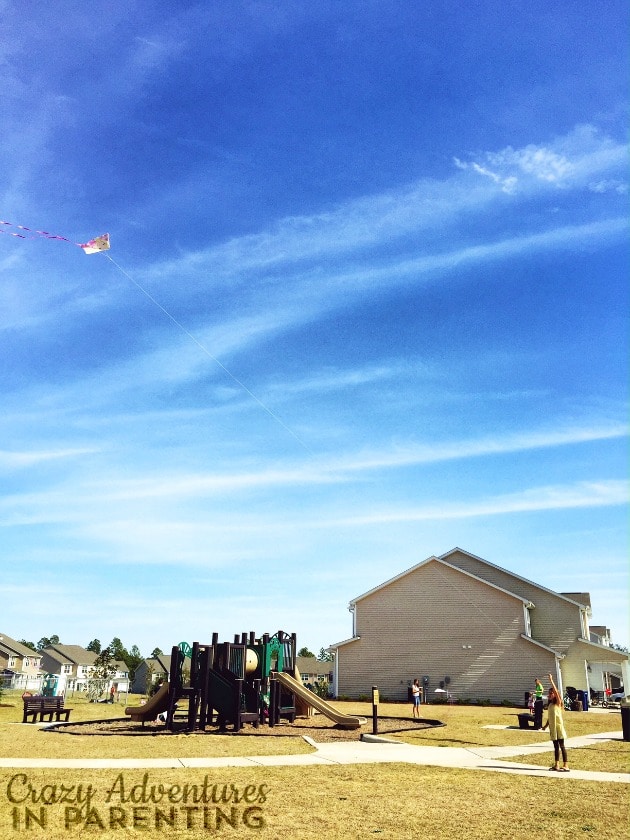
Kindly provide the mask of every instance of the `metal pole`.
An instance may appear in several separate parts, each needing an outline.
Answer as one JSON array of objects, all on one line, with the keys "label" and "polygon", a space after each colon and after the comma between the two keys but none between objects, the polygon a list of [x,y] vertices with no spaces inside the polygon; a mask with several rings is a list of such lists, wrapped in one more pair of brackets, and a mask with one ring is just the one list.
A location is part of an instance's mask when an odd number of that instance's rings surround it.
[{"label": "metal pole", "polygon": [[372,686],[372,719],[373,727],[372,727],[374,735],[378,734],[378,714],[379,692],[377,686]]}]

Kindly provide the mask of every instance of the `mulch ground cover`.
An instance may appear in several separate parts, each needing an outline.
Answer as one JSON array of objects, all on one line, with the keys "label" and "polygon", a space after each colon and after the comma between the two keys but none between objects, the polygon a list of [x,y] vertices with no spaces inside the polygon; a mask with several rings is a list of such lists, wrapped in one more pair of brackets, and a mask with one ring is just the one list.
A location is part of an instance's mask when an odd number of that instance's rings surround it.
[{"label": "mulch ground cover", "polygon": [[[45,730],[47,733],[75,735],[153,737],[171,737],[175,735],[191,737],[203,737],[219,735],[243,738],[250,737],[299,737],[308,736],[318,743],[337,741],[359,741],[362,734],[372,734],[373,726],[371,718],[358,729],[343,729],[322,716],[308,718],[298,718],[292,723],[284,721],[273,727],[263,724],[256,728],[252,725],[246,725],[238,732],[234,732],[230,726],[226,731],[221,731],[216,727],[207,727],[205,731],[197,730],[187,733],[185,720],[176,720],[174,731],[169,731],[163,723],[148,722],[144,725],[125,719],[117,719],[64,724]],[[378,717],[378,735],[384,735],[429,728],[444,725],[434,720],[397,717]]]}]

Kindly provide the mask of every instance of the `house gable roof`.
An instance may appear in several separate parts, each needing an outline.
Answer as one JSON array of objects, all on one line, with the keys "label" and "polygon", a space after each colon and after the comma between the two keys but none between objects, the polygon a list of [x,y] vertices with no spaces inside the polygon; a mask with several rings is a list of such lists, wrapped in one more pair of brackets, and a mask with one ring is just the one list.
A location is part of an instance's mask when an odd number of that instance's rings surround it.
[{"label": "house gable roof", "polygon": [[172,658],[170,654],[161,654],[154,657],[148,657],[143,660],[143,664],[148,668],[146,669],[153,668],[154,673],[162,673],[169,675],[170,671],[171,659]]},{"label": "house gable roof", "polygon": [[307,674],[327,675],[334,669],[334,663],[331,661],[325,661],[319,660],[315,657],[296,657],[296,664],[298,669],[302,675]]},{"label": "house gable roof", "polygon": [[509,596],[519,601],[529,608],[534,606],[529,600],[509,591],[473,574],[448,563],[441,557],[432,556],[388,580],[354,599],[350,603],[350,610],[360,601],[389,586],[395,582],[413,573],[419,569],[432,563],[436,563],[460,574],[481,583],[486,586]]},{"label": "house gable roof", "polygon": [[560,599],[576,605],[582,608],[590,607],[590,596],[586,593],[578,593],[584,597],[588,597],[588,604],[583,601],[576,600],[577,593],[559,593],[521,576],[509,570],[488,561],[462,548],[455,547],[438,558],[445,561],[451,555],[457,553],[464,554],[490,567],[498,570],[506,574],[539,590],[552,595]]},{"label": "house gable roof", "polygon": [[78,645],[66,645],[58,644],[45,647],[44,651],[55,659],[62,662],[77,665],[92,665],[97,658],[97,654]]},{"label": "house gable roof", "polygon": [[5,634],[0,634],[0,648],[6,649],[9,653],[17,655],[21,657],[41,657],[41,652],[35,651],[10,637]]},{"label": "house gable roof", "polygon": [[596,643],[584,638],[578,638],[577,642],[580,646],[584,646],[585,654],[585,658],[595,661],[606,662],[620,664],[624,662],[630,662],[630,654],[607,646]]},{"label": "house gable roof", "polygon": [[75,664],[72,660],[52,647],[47,647],[42,649],[41,653],[46,656],[52,659],[61,664]]}]

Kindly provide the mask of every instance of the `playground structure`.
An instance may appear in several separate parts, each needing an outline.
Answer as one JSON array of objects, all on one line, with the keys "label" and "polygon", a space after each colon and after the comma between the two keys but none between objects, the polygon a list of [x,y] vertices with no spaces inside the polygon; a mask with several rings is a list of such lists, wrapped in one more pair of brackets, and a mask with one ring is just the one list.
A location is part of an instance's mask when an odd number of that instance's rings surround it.
[{"label": "playground structure", "polygon": [[139,706],[127,707],[125,713],[130,716],[131,720],[144,723],[148,720],[154,720],[158,714],[166,712],[169,706],[169,691],[170,687],[167,681],[159,689],[145,704]]},{"label": "playground structure", "polygon": [[165,727],[173,732],[177,702],[186,698],[188,705],[186,731],[202,730],[216,723],[222,731],[230,724],[237,733],[247,722],[257,728],[262,722],[272,727],[285,720],[292,723],[298,715],[305,715],[315,708],[342,728],[357,729],[366,721],[361,718],[341,714],[333,706],[304,687],[296,666],[296,635],[279,631],[272,636],[265,634],[257,639],[254,632],[236,635],[233,642],[219,642],[217,633],[213,633],[211,644],[193,643],[192,647],[185,643],[173,647],[168,682],[143,706],[126,707],[125,714],[138,721],[154,720],[158,713],[166,713]]}]

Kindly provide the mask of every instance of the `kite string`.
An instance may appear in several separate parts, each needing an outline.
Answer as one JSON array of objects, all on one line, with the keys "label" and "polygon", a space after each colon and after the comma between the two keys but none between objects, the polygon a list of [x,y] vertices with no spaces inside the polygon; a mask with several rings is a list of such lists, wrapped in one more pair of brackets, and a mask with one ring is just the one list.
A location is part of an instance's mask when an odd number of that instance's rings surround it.
[{"label": "kite string", "polygon": [[108,253],[102,252],[107,259],[144,295],[156,306],[183,332],[218,366],[242,389],[276,422],[286,431],[312,456],[313,453],[294,431],[288,426],[215,356],[179,321],[143,287],[120,266]]}]

